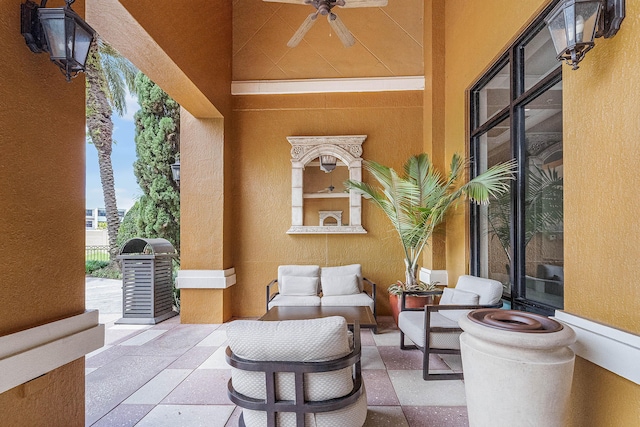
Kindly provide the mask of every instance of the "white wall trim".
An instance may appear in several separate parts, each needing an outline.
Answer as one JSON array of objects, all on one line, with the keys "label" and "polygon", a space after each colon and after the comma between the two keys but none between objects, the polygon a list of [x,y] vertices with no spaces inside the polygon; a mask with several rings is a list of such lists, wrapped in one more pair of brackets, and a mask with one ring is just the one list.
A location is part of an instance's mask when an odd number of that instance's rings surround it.
[{"label": "white wall trim", "polygon": [[231,85],[232,95],[268,95],[291,94],[318,93],[341,92],[375,92],[398,91],[422,91],[425,87],[425,76],[403,76],[401,77],[361,78],[318,79],[280,80],[265,80],[233,81]]},{"label": "white wall trim", "polygon": [[599,366],[640,385],[640,336],[627,332],[562,311],[557,310],[555,314],[555,319],[569,326],[576,332],[577,340],[575,344],[571,346],[575,354]]},{"label": "white wall trim", "polygon": [[32,380],[104,346],[104,325],[99,323],[97,310],[89,310],[82,314],[71,317],[0,337],[0,393]]},{"label": "white wall trim", "polygon": [[225,289],[235,284],[236,282],[236,276],[234,267],[229,269],[221,270],[179,270],[176,280],[176,287],[180,289]]}]

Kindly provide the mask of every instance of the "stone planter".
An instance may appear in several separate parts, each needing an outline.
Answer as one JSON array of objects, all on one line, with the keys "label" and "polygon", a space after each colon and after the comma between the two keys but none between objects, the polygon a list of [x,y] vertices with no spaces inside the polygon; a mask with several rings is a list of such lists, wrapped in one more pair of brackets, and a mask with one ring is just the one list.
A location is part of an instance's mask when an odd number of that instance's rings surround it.
[{"label": "stone planter", "polygon": [[576,336],[571,328],[547,317],[515,310],[484,309],[473,311],[460,319],[459,324],[464,331],[460,337],[461,352],[470,427],[487,426],[511,426],[520,425],[549,427],[566,425],[567,407],[571,386],[575,356],[568,346],[575,342]]}]

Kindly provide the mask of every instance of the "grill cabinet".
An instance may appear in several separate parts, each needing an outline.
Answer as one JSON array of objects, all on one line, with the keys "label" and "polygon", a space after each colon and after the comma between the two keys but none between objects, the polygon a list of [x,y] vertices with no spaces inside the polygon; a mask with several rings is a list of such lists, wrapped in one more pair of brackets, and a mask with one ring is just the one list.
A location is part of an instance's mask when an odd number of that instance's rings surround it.
[{"label": "grill cabinet", "polygon": [[123,246],[118,257],[122,261],[123,290],[123,317],[115,323],[120,324],[156,324],[178,314],[173,308],[172,260],[176,255],[175,249],[168,240],[160,238],[152,239],[134,238],[127,241]]}]

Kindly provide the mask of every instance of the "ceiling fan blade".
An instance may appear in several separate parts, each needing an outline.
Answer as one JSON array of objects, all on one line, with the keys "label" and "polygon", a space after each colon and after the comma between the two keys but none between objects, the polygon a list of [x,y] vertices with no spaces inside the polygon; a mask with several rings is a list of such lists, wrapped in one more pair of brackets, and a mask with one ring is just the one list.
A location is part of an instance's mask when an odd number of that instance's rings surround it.
[{"label": "ceiling fan blade", "polygon": [[287,46],[292,48],[297,46],[316,21],[317,16],[317,12],[314,12],[307,16],[307,17],[292,37],[287,44]]},{"label": "ceiling fan blade", "polygon": [[348,29],[336,14],[332,13],[328,15],[328,20],[331,27],[337,35],[345,47],[352,47],[355,43],[355,39]]},{"label": "ceiling fan blade", "polygon": [[383,7],[388,4],[388,0],[344,0],[344,5],[337,4],[340,6],[346,8],[369,7]]}]

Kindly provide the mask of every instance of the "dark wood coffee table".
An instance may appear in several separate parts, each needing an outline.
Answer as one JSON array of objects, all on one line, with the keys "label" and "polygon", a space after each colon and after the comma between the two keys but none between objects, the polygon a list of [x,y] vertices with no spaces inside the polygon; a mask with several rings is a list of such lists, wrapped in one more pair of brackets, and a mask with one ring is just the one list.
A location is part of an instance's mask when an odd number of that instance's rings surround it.
[{"label": "dark wood coffee table", "polygon": [[369,307],[353,306],[276,306],[268,310],[259,320],[266,321],[299,320],[336,316],[341,316],[345,318],[348,324],[354,324],[357,320],[361,328],[368,328],[373,329],[373,333],[377,333],[377,323],[370,308]]}]

